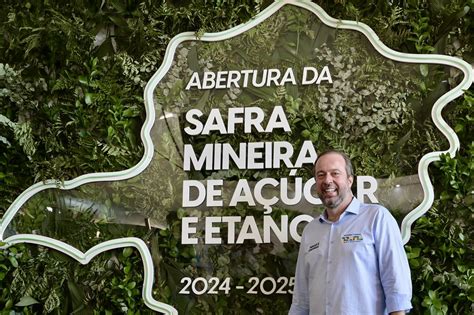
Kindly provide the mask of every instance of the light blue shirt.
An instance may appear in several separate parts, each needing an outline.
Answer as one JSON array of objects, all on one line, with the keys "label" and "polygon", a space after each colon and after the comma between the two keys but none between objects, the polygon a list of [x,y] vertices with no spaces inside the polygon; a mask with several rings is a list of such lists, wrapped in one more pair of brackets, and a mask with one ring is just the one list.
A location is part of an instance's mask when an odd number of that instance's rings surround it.
[{"label": "light blue shirt", "polygon": [[408,262],[401,238],[400,231],[396,221],[387,209],[379,205],[363,204],[354,198],[337,222],[328,221],[323,215],[309,223],[304,230],[301,241],[295,277],[295,284],[290,315],[310,314],[315,315],[380,315],[395,311],[411,309],[412,284]]}]

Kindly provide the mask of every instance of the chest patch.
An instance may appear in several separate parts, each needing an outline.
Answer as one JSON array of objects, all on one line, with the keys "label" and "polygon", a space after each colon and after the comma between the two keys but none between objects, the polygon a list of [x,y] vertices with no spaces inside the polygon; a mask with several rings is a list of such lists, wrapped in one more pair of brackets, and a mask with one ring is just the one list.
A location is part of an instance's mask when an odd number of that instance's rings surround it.
[{"label": "chest patch", "polygon": [[349,234],[346,234],[341,237],[343,243],[347,243],[358,242],[362,241],[363,239],[362,235],[359,233],[353,233]]}]

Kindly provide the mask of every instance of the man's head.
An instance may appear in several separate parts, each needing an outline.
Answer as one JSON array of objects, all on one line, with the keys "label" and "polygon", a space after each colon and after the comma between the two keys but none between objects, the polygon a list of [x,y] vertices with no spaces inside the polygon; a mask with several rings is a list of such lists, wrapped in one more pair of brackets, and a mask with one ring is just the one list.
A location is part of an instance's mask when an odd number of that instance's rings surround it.
[{"label": "man's head", "polygon": [[352,193],[351,188],[354,177],[352,164],[350,160],[344,153],[336,151],[328,151],[320,154],[314,166],[314,175],[316,182],[316,191],[324,206],[329,209],[335,209],[341,206],[344,207],[348,205],[352,199]]}]

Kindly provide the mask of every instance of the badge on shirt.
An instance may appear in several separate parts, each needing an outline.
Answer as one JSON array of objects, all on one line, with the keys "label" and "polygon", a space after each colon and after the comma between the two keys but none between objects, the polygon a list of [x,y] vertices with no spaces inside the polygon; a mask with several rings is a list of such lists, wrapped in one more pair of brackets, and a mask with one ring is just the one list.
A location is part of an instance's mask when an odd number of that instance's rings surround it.
[{"label": "badge on shirt", "polygon": [[359,233],[353,233],[349,234],[346,234],[341,237],[343,243],[347,243],[358,242],[362,241],[363,239],[362,235]]}]

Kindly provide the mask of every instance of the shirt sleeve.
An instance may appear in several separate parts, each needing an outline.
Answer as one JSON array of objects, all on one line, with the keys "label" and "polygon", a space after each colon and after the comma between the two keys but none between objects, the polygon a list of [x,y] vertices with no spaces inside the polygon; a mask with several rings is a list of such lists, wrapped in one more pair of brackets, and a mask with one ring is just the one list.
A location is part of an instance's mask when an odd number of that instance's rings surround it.
[{"label": "shirt sleeve", "polygon": [[294,287],[291,307],[288,314],[291,315],[309,315],[309,303],[308,278],[307,269],[305,261],[305,237],[304,232],[302,238],[300,245],[295,274],[295,283]]},{"label": "shirt sleeve", "polygon": [[412,293],[412,287],[411,276],[408,261],[401,237],[400,230],[396,221],[387,209],[382,208],[377,217],[375,227],[375,247],[377,254],[379,267],[380,277],[385,296],[385,301],[388,313],[402,310],[409,311],[412,307],[411,303]]}]

